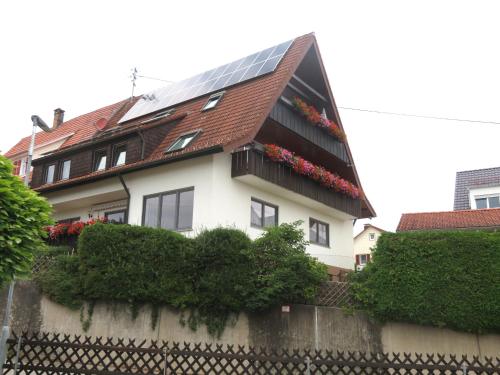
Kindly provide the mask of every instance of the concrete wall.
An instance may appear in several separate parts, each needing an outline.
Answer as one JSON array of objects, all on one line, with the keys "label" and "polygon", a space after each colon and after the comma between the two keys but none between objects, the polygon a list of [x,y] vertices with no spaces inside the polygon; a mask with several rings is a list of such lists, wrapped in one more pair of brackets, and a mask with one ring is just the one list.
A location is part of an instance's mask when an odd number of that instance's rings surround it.
[{"label": "concrete wall", "polygon": [[[259,237],[264,231],[250,226],[250,206],[252,197],[263,200],[278,206],[279,223],[301,220],[307,241],[309,237],[309,218],[314,218],[329,224],[330,236],[330,246],[326,247],[312,244],[308,246],[308,252],[326,264],[344,268],[353,268],[354,262],[352,251],[353,246],[352,231],[352,217],[344,213],[255,177],[246,179],[232,179],[231,174],[231,155],[227,153],[220,153],[165,165],[124,175],[124,180],[131,194],[128,224],[142,225],[143,201],[144,196],[194,186],[193,231],[182,231],[184,235],[192,236],[202,229],[220,226],[232,226],[246,231],[252,239]],[[46,194],[55,209],[54,216],[56,220],[75,217],[87,220],[89,215],[103,216],[106,211],[104,203],[110,204],[108,211],[116,210],[114,203],[123,201],[125,194],[117,176],[105,180]]]},{"label": "concrete wall", "polygon": [[[179,324],[180,313],[168,308],[161,308],[158,325],[153,330],[151,324],[151,310],[149,306],[142,306],[136,319],[132,321],[129,307],[122,304],[97,304],[94,311],[92,323],[88,332],[83,332],[79,310],[70,310],[53,302],[40,294],[33,284],[25,282],[17,283],[14,301],[13,318],[13,329],[18,332],[26,330],[102,336],[195,342],[214,342],[272,348],[303,348],[337,350],[400,352],[420,352],[465,355],[491,356],[495,357],[500,355],[500,335],[478,335],[437,328],[398,323],[378,324],[372,321],[362,312],[347,314],[341,309],[300,305],[292,305],[289,312],[285,312],[279,307],[263,313],[253,314],[240,314],[233,325],[228,326],[219,340],[209,336],[205,327],[201,327],[195,332]],[[0,293],[0,314],[2,312],[7,290]]]}]

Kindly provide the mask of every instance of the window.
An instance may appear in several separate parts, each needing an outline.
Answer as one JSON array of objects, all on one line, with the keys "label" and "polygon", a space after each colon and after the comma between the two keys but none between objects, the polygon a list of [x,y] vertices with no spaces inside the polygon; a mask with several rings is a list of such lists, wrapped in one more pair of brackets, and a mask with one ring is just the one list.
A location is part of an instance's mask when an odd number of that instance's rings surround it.
[{"label": "window", "polygon": [[116,146],[113,151],[113,166],[117,166],[124,165],[126,161],[126,148],[125,144],[120,146]]},{"label": "window", "polygon": [[222,97],[224,93],[225,92],[220,92],[210,96],[207,102],[203,108],[202,111],[205,111],[214,108],[218,103]]},{"label": "window", "polygon": [[24,176],[26,173],[27,162],[27,158],[24,158],[20,160],[20,165],[19,174],[20,176]]},{"label": "window", "polygon": [[198,135],[200,131],[196,131],[196,132],[189,133],[181,136],[175,140],[173,144],[168,148],[166,152],[171,152],[180,150],[184,148]]},{"label": "window", "polygon": [[477,198],[475,200],[477,209],[496,208],[500,208],[500,196],[496,195],[494,196],[483,197]]},{"label": "window", "polygon": [[190,188],[167,192],[145,197],[144,199],[143,222],[143,226],[156,227],[173,230],[188,230],[192,229],[193,211],[194,188]]},{"label": "window", "polygon": [[63,162],[61,166],[61,178],[62,180],[69,179],[70,174],[71,160],[67,160]]},{"label": "window", "polygon": [[358,254],[359,263],[357,264],[362,265],[363,265],[367,264],[370,258],[370,255],[368,254],[360,254],[359,256]]},{"label": "window", "polygon": [[47,166],[45,177],[45,183],[49,184],[54,182],[55,164],[54,164]]},{"label": "window", "polygon": [[369,239],[370,241],[374,241],[375,239],[375,233],[369,233]]},{"label": "window", "polygon": [[329,224],[320,221],[312,218],[310,218],[309,227],[309,239],[311,243],[313,243],[325,246],[329,246]]},{"label": "window", "polygon": [[63,219],[57,221],[58,224],[71,224],[71,223],[80,221],[80,217],[73,217],[69,218]]},{"label": "window", "polygon": [[269,203],[252,198],[251,201],[251,226],[260,228],[278,225],[278,207]]},{"label": "window", "polygon": [[126,211],[127,210],[119,210],[117,211],[107,212],[106,211],[105,216],[109,223],[121,224],[125,223]]},{"label": "window", "polygon": [[106,165],[107,157],[106,151],[102,150],[98,151],[96,151],[94,157],[94,171],[99,171],[104,170],[106,169]]}]

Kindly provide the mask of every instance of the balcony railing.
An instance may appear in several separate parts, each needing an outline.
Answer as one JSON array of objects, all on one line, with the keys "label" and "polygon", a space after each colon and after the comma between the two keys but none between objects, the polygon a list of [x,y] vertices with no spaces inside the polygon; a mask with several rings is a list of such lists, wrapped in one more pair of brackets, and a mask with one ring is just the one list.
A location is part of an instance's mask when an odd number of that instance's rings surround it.
[{"label": "balcony railing", "polygon": [[232,154],[232,177],[236,177],[248,175],[253,175],[262,179],[331,207],[356,217],[361,217],[361,203],[359,199],[353,199],[349,197],[322,186],[315,181],[294,172],[292,168],[273,161],[266,157],[263,152],[254,148],[250,148],[243,151],[238,151]]},{"label": "balcony railing", "polygon": [[348,164],[349,160],[345,146],[342,142],[340,142],[326,132],[325,130],[311,124],[291,108],[289,104],[285,103],[283,99],[280,99],[275,105],[272,110],[269,117],[283,126],[322,148]]}]

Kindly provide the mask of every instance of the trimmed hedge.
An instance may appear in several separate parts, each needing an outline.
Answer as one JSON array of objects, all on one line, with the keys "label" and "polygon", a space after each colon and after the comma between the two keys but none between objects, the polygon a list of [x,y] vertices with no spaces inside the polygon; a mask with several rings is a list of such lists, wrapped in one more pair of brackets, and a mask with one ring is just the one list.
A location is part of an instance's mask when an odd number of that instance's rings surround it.
[{"label": "trimmed hedge", "polygon": [[451,328],[464,331],[481,333],[486,332],[500,332],[500,232],[472,231],[440,231],[430,232],[386,233],[380,237],[373,255],[373,263],[366,266],[364,270],[352,276],[353,288],[356,297],[361,305],[382,321],[397,321]]},{"label": "trimmed hedge", "polygon": [[302,302],[313,298],[321,283],[327,276],[326,267],[305,253],[303,233],[294,223],[281,225],[265,232],[261,238],[252,242],[244,232],[230,228],[218,228],[201,232],[196,238],[187,238],[180,234],[172,231],[127,225],[109,225],[97,224],[86,227],[80,236],[76,256],[59,255],[54,265],[37,277],[42,290],[55,301],[70,307],[80,307],[85,300],[90,302],[90,316],[94,302],[100,300],[130,303],[134,316],[140,304],[149,303],[153,305],[153,326],[155,326],[159,304],[190,310],[187,322],[193,330],[200,324],[206,324],[210,335],[220,336],[231,314],[246,310],[256,311],[265,309],[283,302]]}]

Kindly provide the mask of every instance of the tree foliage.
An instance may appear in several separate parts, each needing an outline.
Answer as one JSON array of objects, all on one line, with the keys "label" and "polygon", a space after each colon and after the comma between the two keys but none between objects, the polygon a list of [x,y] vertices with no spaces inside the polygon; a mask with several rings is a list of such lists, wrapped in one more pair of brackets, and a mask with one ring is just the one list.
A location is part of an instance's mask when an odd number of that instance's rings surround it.
[{"label": "tree foliage", "polygon": [[29,272],[34,252],[43,244],[42,237],[46,235],[42,227],[51,224],[50,213],[50,206],[46,200],[24,185],[20,177],[12,175],[12,162],[0,154],[0,285],[18,275]]},{"label": "tree foliage", "polygon": [[365,267],[363,271],[353,275],[353,285],[356,297],[364,307],[379,319],[385,321],[390,320],[445,327],[472,332],[500,332],[500,232],[474,231],[440,231],[438,232],[416,232],[385,234],[379,238],[373,257],[373,262]]},{"label": "tree foliage", "polygon": [[92,303],[99,300],[130,303],[136,313],[139,304],[166,305],[189,311],[187,322],[193,329],[205,323],[211,335],[220,336],[230,316],[246,310],[259,311],[284,302],[290,303],[301,302],[313,297],[320,283],[326,279],[326,267],[306,254],[302,231],[298,230],[296,224],[285,224],[269,230],[259,239],[252,242],[244,232],[230,228],[218,228],[203,231],[195,238],[187,238],[178,233],[167,230],[126,225],[96,225],[85,228],[79,239],[76,256],[71,257],[59,256],[57,262],[38,277],[42,290],[56,301],[70,307],[78,307],[85,301]]}]

